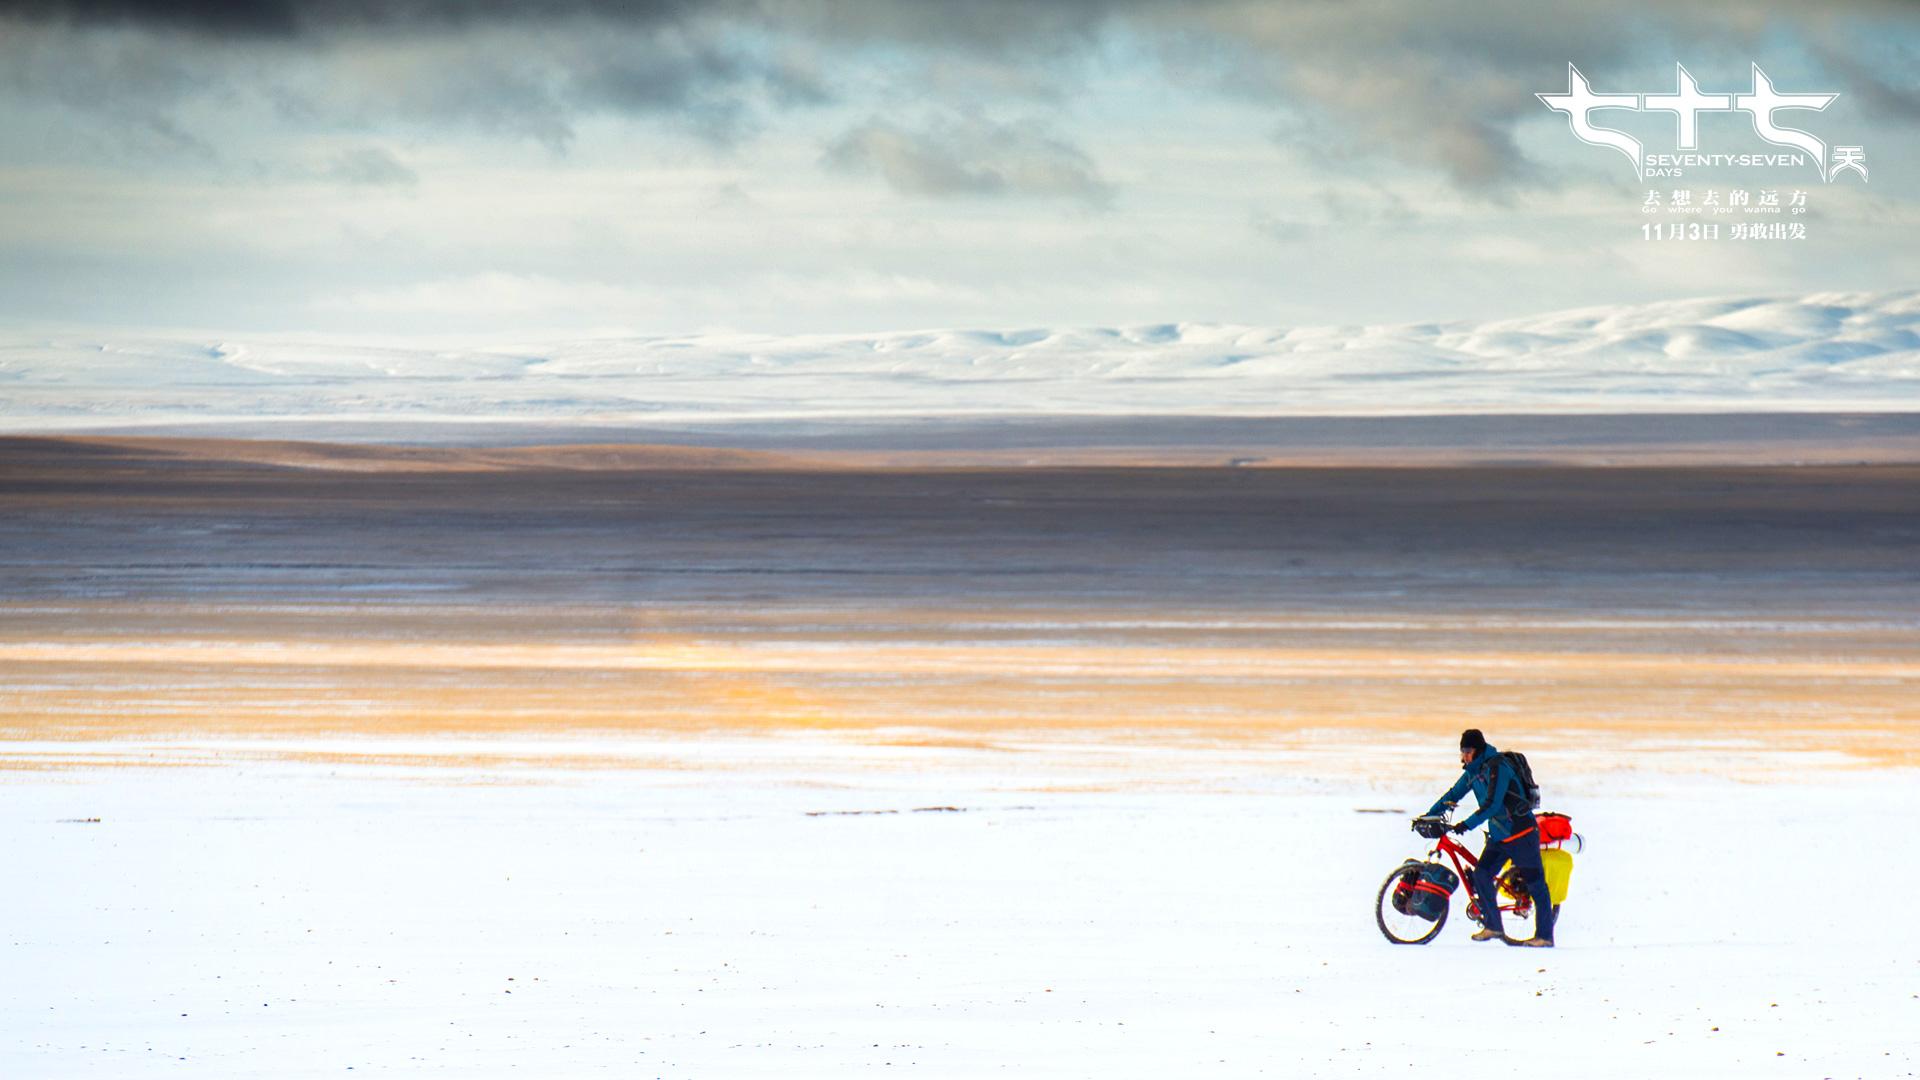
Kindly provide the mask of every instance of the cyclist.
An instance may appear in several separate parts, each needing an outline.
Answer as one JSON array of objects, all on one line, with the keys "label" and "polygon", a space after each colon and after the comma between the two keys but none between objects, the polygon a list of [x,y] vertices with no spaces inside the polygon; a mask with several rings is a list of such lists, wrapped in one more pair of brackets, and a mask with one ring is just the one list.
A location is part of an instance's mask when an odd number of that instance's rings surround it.
[{"label": "cyclist", "polygon": [[[1470,788],[1480,804],[1474,814],[1450,827],[1455,835],[1488,823],[1488,839],[1470,878],[1485,927],[1471,936],[1474,941],[1504,940],[1510,945],[1553,947],[1553,911],[1542,863],[1535,819],[1513,767],[1487,742],[1479,729],[1466,729],[1460,739],[1461,778],[1427,813],[1435,816],[1452,809]],[[1531,893],[1537,928],[1534,938],[1517,941],[1504,936],[1497,895],[1496,875],[1509,860],[1521,872]]]}]

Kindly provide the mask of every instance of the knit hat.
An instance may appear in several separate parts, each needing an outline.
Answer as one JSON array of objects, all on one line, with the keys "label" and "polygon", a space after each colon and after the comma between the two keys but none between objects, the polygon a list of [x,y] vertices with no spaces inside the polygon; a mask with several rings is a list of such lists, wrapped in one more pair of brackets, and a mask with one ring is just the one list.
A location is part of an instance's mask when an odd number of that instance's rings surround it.
[{"label": "knit hat", "polygon": [[1470,729],[1463,731],[1460,740],[1460,747],[1461,751],[1472,750],[1478,752],[1486,747],[1487,743],[1480,729]]}]

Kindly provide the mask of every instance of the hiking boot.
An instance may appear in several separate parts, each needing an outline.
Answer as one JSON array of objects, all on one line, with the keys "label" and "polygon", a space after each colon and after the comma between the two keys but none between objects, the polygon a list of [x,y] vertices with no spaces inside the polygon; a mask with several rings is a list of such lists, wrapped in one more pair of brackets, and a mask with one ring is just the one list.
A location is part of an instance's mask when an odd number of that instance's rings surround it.
[{"label": "hiking boot", "polygon": [[1523,940],[1511,940],[1507,943],[1511,945],[1526,947],[1542,947],[1549,948],[1554,947],[1554,941],[1550,938],[1535,937]]},{"label": "hiking boot", "polygon": [[1471,941],[1480,942],[1505,939],[1503,932],[1491,929],[1482,929],[1471,935]]}]

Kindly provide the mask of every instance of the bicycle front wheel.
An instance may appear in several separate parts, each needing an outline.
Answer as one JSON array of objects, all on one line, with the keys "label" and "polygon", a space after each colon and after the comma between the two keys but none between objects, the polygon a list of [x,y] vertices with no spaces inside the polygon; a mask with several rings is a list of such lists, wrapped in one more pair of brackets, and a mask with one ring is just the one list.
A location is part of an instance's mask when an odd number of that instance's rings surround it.
[{"label": "bicycle front wheel", "polygon": [[1388,876],[1378,893],[1376,903],[1376,921],[1383,934],[1391,943],[1409,945],[1427,944],[1435,938],[1445,924],[1450,906],[1442,910],[1438,919],[1430,921],[1415,915],[1398,911],[1392,903],[1394,889],[1410,867],[1419,864],[1410,859]]}]

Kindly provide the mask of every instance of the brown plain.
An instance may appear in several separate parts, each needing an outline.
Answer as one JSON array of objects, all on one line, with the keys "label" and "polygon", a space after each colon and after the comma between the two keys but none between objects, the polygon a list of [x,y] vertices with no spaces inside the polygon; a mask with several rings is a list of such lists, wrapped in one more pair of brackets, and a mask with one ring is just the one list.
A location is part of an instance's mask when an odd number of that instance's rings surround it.
[{"label": "brown plain", "polygon": [[[1140,452],[1124,467],[883,462],[871,454],[619,446],[461,450],[166,439],[0,439],[0,739],[79,745],[128,738],[346,736],[379,760],[384,737],[822,731],[876,744],[1010,748],[1031,737],[1227,749],[1303,745],[1335,736],[1437,738],[1477,725],[1537,747],[1576,742],[1629,755],[1680,745],[1826,751],[1865,765],[1920,765],[1920,468],[1910,464],[1756,467],[1723,464],[1466,466],[1400,455],[1389,468],[1346,457],[1229,469]],[[0,762],[39,768],[67,760],[43,746],[0,752]]]}]

